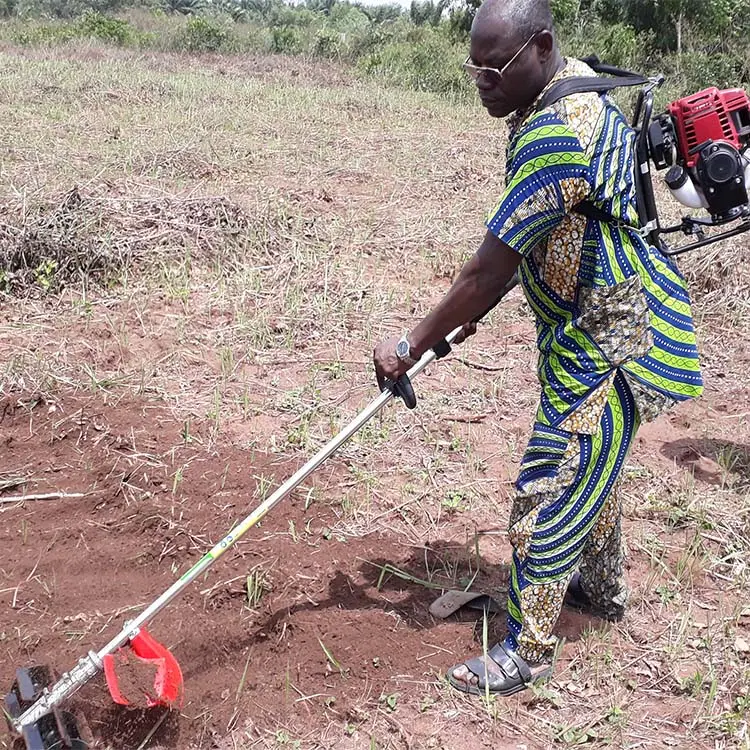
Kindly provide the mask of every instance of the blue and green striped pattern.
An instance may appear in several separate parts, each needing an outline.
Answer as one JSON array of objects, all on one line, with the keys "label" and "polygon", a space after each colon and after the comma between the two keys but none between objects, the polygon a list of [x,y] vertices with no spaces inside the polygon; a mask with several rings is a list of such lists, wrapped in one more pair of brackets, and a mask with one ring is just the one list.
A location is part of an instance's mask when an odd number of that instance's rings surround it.
[{"label": "blue and green striped pattern", "polygon": [[568,579],[577,565],[592,528],[596,523],[604,504],[620,475],[637,429],[639,420],[633,397],[622,373],[618,373],[600,420],[598,433],[591,435],[572,434],[541,423],[535,424],[533,434],[525,453],[516,486],[519,492],[528,491],[529,485],[544,478],[554,479],[560,470],[565,451],[570,441],[578,441],[578,466],[574,477],[560,494],[539,507],[528,547],[523,558],[514,550],[508,604],[508,636],[505,644],[515,651],[518,647],[517,640],[524,625],[520,592],[528,586]]},{"label": "blue and green striped pattern", "polygon": [[[634,175],[634,133],[618,109],[605,97],[593,97],[598,106],[591,106],[591,94],[583,94],[580,101],[574,95],[521,121],[509,142],[506,189],[488,218],[487,228],[523,257],[520,272],[524,292],[537,320],[538,372],[542,387],[541,419],[550,426],[558,426],[583,403],[618,368],[644,386],[678,402],[701,394],[702,383],[689,299],[683,279],[672,262],[644,241],[637,229]],[[602,344],[613,332],[585,330],[581,324],[580,290],[585,287],[611,288],[637,275],[640,280],[639,293],[645,296],[653,345],[646,355],[613,364],[603,353]],[[570,299],[563,299],[544,278],[550,233],[570,230],[561,240],[572,243],[577,254],[569,272],[575,276],[577,293]],[[585,198],[613,218],[606,223],[592,218],[571,220],[572,208]]]}]

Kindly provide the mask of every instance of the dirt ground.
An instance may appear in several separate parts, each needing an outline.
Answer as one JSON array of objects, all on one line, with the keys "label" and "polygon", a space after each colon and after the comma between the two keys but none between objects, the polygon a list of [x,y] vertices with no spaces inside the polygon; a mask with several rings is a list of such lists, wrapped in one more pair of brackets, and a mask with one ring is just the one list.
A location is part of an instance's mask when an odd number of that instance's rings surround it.
[{"label": "dirt ground", "polygon": [[[6,192],[4,232],[26,220],[39,238],[51,227],[70,244],[105,237],[133,259],[118,285],[69,283],[57,293],[2,298],[0,397],[0,675],[9,688],[15,667],[46,662],[61,671],[103,644],[306,460],[376,394],[368,356],[375,340],[404,326],[439,297],[476,237],[465,214],[496,179],[486,132],[473,110],[332,75],[316,83],[315,70],[289,79],[291,64],[209,58],[187,71],[181,56],[136,57],[87,49],[2,53],[17,105],[0,113],[19,127],[3,163],[9,185],[37,176],[32,197]],[[278,748],[543,748],[576,746],[712,748],[747,747],[750,656],[750,427],[748,421],[748,288],[744,267],[715,257],[711,275],[688,263],[707,381],[706,396],[641,429],[625,473],[625,519],[631,599],[628,617],[617,627],[565,610],[558,626],[562,641],[553,681],[521,696],[485,702],[453,693],[442,678],[447,668],[482,649],[483,619],[476,611],[437,621],[427,609],[443,589],[470,586],[504,596],[510,552],[505,535],[511,487],[535,407],[533,328],[526,303],[515,292],[472,341],[419,378],[417,411],[392,404],[153,622],[150,632],[173,651],[184,673],[184,705],[173,712],[115,707],[100,676],[71,701],[102,750]],[[60,211],[72,184],[80,185],[80,205]],[[488,618],[488,638],[503,634],[503,613]],[[54,106],[38,98],[34,83],[46,79]],[[217,208],[236,210],[237,224],[216,220]],[[247,108],[239,125],[233,118],[237,100]],[[22,131],[21,108],[37,125]],[[33,150],[37,138],[58,146]],[[42,218],[27,213],[31,197]],[[253,242],[235,247],[238,232]]]}]

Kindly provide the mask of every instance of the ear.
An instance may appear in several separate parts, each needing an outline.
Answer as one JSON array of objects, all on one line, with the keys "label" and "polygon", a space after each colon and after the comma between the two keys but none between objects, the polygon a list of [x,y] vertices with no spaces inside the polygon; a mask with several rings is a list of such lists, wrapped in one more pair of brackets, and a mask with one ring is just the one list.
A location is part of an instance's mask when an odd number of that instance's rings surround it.
[{"label": "ear", "polygon": [[543,30],[536,35],[535,42],[537,49],[540,62],[545,63],[549,60],[553,52],[555,43],[554,36],[549,30]]}]

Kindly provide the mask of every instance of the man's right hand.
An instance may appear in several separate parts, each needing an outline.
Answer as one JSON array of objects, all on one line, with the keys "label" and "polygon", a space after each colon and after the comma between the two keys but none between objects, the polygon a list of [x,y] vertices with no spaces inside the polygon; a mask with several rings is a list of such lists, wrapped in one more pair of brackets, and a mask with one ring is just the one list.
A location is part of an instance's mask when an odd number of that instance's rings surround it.
[{"label": "man's right hand", "polygon": [[462,343],[469,337],[475,334],[477,330],[477,321],[473,321],[463,325],[463,326],[455,338],[453,343],[457,345]]}]

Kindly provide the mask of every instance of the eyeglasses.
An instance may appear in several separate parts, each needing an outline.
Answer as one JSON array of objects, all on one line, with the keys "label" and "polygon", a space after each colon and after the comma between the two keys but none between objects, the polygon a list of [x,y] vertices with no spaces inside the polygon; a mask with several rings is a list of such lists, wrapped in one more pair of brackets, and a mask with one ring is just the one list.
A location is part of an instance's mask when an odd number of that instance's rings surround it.
[{"label": "eyeglasses", "polygon": [[517,59],[540,32],[535,32],[522,46],[504,66],[500,69],[489,67],[474,65],[471,61],[471,55],[467,56],[466,60],[463,64],[463,68],[472,80],[477,81],[482,74],[486,74],[497,83],[501,82],[503,76],[508,69]]}]

